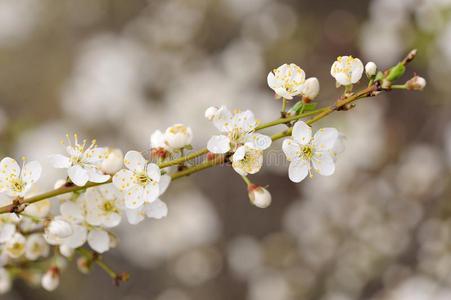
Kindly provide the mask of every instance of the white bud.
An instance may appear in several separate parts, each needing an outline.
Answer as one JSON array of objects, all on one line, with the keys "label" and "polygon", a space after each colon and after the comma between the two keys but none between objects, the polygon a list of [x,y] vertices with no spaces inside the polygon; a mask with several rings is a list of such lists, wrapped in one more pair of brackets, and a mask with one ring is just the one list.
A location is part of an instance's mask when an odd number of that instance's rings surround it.
[{"label": "white bud", "polygon": [[59,219],[55,219],[51,221],[50,222],[45,229],[46,234],[62,239],[70,236],[73,232],[72,227],[69,222]]},{"label": "white bud", "polygon": [[256,206],[260,208],[264,208],[268,207],[271,203],[271,195],[268,190],[260,186],[255,185],[251,183],[248,187],[248,189],[249,193],[248,193],[251,203]]},{"label": "white bud", "polygon": [[318,79],[316,77],[312,77],[305,80],[305,81],[302,92],[302,95],[307,98],[311,100],[315,99],[318,95],[320,90],[320,87]]},{"label": "white bud", "polygon": [[112,175],[119,171],[122,168],[123,164],[123,160],[124,156],[122,151],[119,149],[110,149],[106,157],[103,161],[100,168],[106,174]]},{"label": "white bud", "polygon": [[213,120],[216,115],[218,111],[218,108],[213,106],[212,106],[208,108],[207,109],[205,112],[205,118],[211,121],[212,120]]},{"label": "white bud", "polygon": [[365,71],[368,78],[370,78],[377,74],[377,65],[373,62],[368,62],[365,66]]},{"label": "white bud", "polygon": [[48,291],[52,291],[56,289],[58,287],[60,279],[59,273],[59,269],[55,267],[51,267],[42,277],[41,280],[41,284],[44,289]]},{"label": "white bud", "polygon": [[68,258],[72,256],[74,252],[74,249],[69,247],[66,245],[60,245],[59,247],[59,251],[63,256],[68,257]]},{"label": "white bud", "polygon": [[176,124],[166,129],[165,134],[165,139],[168,146],[174,149],[179,149],[184,147],[190,145],[192,140],[193,136],[191,128],[186,126],[182,124]]},{"label": "white bud", "polygon": [[426,80],[422,77],[418,76],[414,76],[414,77],[407,81],[406,84],[407,88],[410,90],[418,90],[420,91],[424,89],[426,85]]}]

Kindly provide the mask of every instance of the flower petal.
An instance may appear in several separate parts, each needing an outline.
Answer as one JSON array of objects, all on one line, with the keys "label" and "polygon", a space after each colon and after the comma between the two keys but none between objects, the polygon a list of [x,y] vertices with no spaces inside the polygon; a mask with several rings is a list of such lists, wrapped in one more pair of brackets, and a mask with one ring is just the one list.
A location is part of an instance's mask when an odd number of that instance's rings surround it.
[{"label": "flower petal", "polygon": [[207,148],[210,152],[218,154],[222,154],[227,153],[230,149],[230,142],[229,138],[223,135],[218,135],[211,137],[207,144]]},{"label": "flower petal", "polygon": [[49,159],[50,164],[55,168],[68,168],[71,166],[71,162],[69,158],[63,155],[59,154],[54,154],[56,155],[51,155],[48,157]]},{"label": "flower petal", "polygon": [[299,158],[299,154],[301,149],[299,144],[297,142],[290,138],[288,138],[284,140],[282,145],[282,149],[286,156],[288,161],[291,161],[295,159]]},{"label": "flower petal", "polygon": [[167,216],[168,212],[168,208],[166,204],[162,201],[158,199],[157,200],[145,206],[145,212],[147,216],[147,217],[151,218],[160,219]]},{"label": "flower petal", "polygon": [[245,143],[255,148],[260,150],[264,150],[270,147],[272,140],[269,136],[262,134],[258,133],[256,133],[248,135],[248,141]]},{"label": "flower petal", "polygon": [[317,152],[312,160],[313,168],[321,175],[325,176],[329,176],[333,174],[335,170],[335,165],[334,160],[329,152]]},{"label": "flower petal", "polygon": [[83,168],[79,165],[75,165],[68,168],[68,175],[70,179],[75,185],[80,186],[85,186],[89,179],[88,171]]},{"label": "flower petal", "polygon": [[128,222],[133,225],[137,224],[144,220],[144,215],[145,217],[144,211],[144,207],[139,207],[141,208],[133,209],[126,209],[125,211]]},{"label": "flower petal", "polygon": [[246,151],[246,147],[244,146],[240,146],[235,152],[232,157],[232,161],[236,162],[241,160],[245,157]]},{"label": "flower petal", "polygon": [[168,188],[171,181],[171,176],[165,174],[161,176],[159,183],[159,192],[161,196],[167,189]]},{"label": "flower petal", "polygon": [[135,172],[139,172],[144,170],[147,163],[146,161],[140,152],[136,151],[128,151],[125,156],[124,159],[124,165],[130,170],[131,170]]},{"label": "flower petal", "polygon": [[147,176],[154,181],[157,182],[159,181],[161,177],[161,173],[160,169],[157,165],[153,163],[149,163],[146,170],[147,172]]},{"label": "flower petal", "polygon": [[322,151],[331,150],[334,146],[337,141],[339,135],[338,131],[334,128],[322,128],[316,132],[313,138],[313,144],[316,151]]},{"label": "flower petal", "polygon": [[158,198],[160,194],[159,190],[159,186],[157,182],[153,182],[148,184],[144,187],[144,191],[143,196],[144,201],[149,203],[154,201]]},{"label": "flower petal", "polygon": [[305,145],[309,143],[312,137],[312,131],[311,127],[304,122],[303,121],[299,121],[294,124],[292,132],[292,136],[295,141],[302,145]]},{"label": "flower petal", "polygon": [[13,159],[9,157],[4,157],[0,162],[0,177],[4,178],[5,177],[13,175],[13,176],[18,177],[19,177],[20,172],[20,168],[17,162]]},{"label": "flower petal", "polygon": [[106,158],[108,154],[108,149],[103,147],[97,147],[89,150],[84,153],[85,161],[89,163],[96,164],[100,162]]},{"label": "flower petal", "polygon": [[144,202],[144,189],[142,186],[136,185],[130,189],[124,192],[125,202],[125,206],[130,209],[135,209],[141,206]]},{"label": "flower petal", "polygon": [[124,169],[122,169],[113,176],[113,183],[116,188],[122,191],[127,190],[136,185],[136,177],[132,171]]},{"label": "flower petal", "polygon": [[106,231],[102,230],[94,229],[96,230],[91,230],[88,235],[87,240],[90,247],[95,251],[99,253],[103,253],[109,250],[110,239],[108,234]]},{"label": "flower petal", "polygon": [[34,183],[40,178],[41,174],[42,168],[40,163],[36,161],[31,161],[27,163],[26,163],[22,170],[22,171],[21,175],[23,180],[28,183]]},{"label": "flower petal", "polygon": [[296,183],[300,182],[306,178],[309,172],[309,162],[305,160],[301,159],[296,159],[291,162],[289,166],[289,179],[294,182]]},{"label": "flower petal", "polygon": [[72,223],[72,228],[73,232],[72,235],[68,237],[63,240],[63,244],[70,248],[74,249],[79,247],[83,245],[86,241],[87,235],[87,230],[84,226],[73,224]]},{"label": "flower petal", "polygon": [[89,179],[89,181],[97,183],[102,183],[107,181],[110,179],[110,175],[106,175],[101,173],[96,167],[92,166],[92,167],[87,168]]}]

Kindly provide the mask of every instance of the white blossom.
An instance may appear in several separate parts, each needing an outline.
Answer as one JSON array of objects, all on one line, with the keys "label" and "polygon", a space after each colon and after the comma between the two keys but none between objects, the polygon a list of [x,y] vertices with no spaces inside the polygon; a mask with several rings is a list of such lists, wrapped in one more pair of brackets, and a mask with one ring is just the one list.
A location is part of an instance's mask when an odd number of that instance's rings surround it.
[{"label": "white blossom", "polygon": [[283,142],[282,148],[287,158],[290,162],[289,169],[289,178],[294,182],[301,182],[309,173],[311,176],[311,166],[320,174],[326,176],[332,175],[335,170],[335,164],[332,151],[337,141],[339,134],[335,128],[325,128],[321,129],[312,137],[312,129],[304,121],[299,121],[294,124],[291,138],[285,139]]},{"label": "white blossom", "polygon": [[84,195],[86,207],[86,221],[90,224],[96,226],[104,226],[110,228],[119,225],[121,218],[121,212],[123,208],[123,201],[121,193],[112,185],[100,186],[102,187],[88,189]]},{"label": "white blossom", "polygon": [[258,172],[261,168],[263,163],[263,151],[247,145],[239,147],[235,152],[232,157],[232,166],[235,171],[239,174],[245,176],[249,174],[254,174]]},{"label": "white blossom", "polygon": [[218,111],[218,108],[214,106],[212,106],[207,108],[204,115],[206,119],[212,121],[215,117]]},{"label": "white blossom", "polygon": [[249,198],[252,204],[260,208],[264,208],[268,207],[271,203],[272,198],[271,195],[268,190],[260,186],[254,185],[255,184],[250,184],[248,188],[248,192]]},{"label": "white blossom", "polygon": [[130,209],[135,209],[141,206],[145,203],[150,203],[158,198],[159,194],[159,183],[161,176],[161,172],[159,168],[156,164],[148,163],[140,153],[136,151],[128,151],[125,156],[124,163],[127,169],[123,169],[114,175],[113,180],[113,184],[120,190],[124,192],[125,206]]},{"label": "white blossom", "polygon": [[320,85],[318,80],[316,77],[313,77],[309,78],[305,81],[303,90],[302,91],[302,95],[306,98],[311,100],[315,99],[318,95],[320,90]]},{"label": "white blossom", "polygon": [[0,243],[5,243],[13,237],[16,232],[16,225],[11,223],[1,222],[0,223]]},{"label": "white blossom", "polygon": [[225,106],[221,106],[212,120],[215,127],[224,134],[211,137],[207,144],[207,147],[210,152],[220,154],[226,153],[231,150],[234,151],[240,146],[246,144],[260,150],[265,150],[270,146],[272,141],[270,137],[265,135],[253,132],[257,126],[257,121],[254,116],[254,115],[250,110],[230,112]]},{"label": "white blossom", "polygon": [[166,143],[170,148],[176,149],[180,149],[185,147],[191,144],[193,138],[193,134],[191,128],[186,126],[182,124],[176,124],[172,126],[167,128],[164,135]]},{"label": "white blossom", "polygon": [[46,226],[45,230],[45,234],[56,238],[60,238],[62,239],[70,236],[73,232],[71,225],[69,222],[62,219],[54,219]]},{"label": "white blossom", "polygon": [[41,280],[41,284],[44,289],[48,291],[52,291],[56,289],[59,285],[60,280],[59,269],[55,267],[51,267],[42,277]]},{"label": "white blossom", "polygon": [[363,64],[360,59],[349,56],[339,56],[333,64],[331,68],[331,75],[335,78],[337,83],[337,88],[341,85],[346,86],[357,83],[361,79],[363,72],[364,68]]},{"label": "white blossom", "polygon": [[65,148],[69,156],[66,156],[58,154],[49,156],[54,168],[63,168],[67,169],[68,175],[71,181],[78,186],[84,186],[89,181],[97,183],[102,183],[107,181],[111,177],[102,173],[100,166],[105,158],[107,157],[108,152],[106,148],[97,147],[95,139],[93,140],[90,146],[86,148],[87,143],[85,139],[80,145],[76,133],[74,136],[75,141],[73,146],[68,135],[67,138],[69,145]]},{"label": "white blossom", "polygon": [[25,257],[30,260],[35,260],[39,258],[40,257],[46,257],[49,253],[49,246],[46,241],[41,234],[30,234],[32,235],[28,236],[25,245]]},{"label": "white blossom", "polygon": [[7,157],[0,161],[0,192],[6,192],[6,194],[12,197],[23,197],[31,187],[39,178],[41,174],[42,169],[40,163],[36,161],[31,161],[24,164],[22,170],[14,159]]},{"label": "white blossom", "polygon": [[123,160],[124,156],[122,151],[119,149],[108,149],[106,153],[106,157],[105,158],[102,162],[100,168],[102,172],[106,174],[113,175],[121,169],[122,169],[123,165]]},{"label": "white blossom", "polygon": [[18,258],[24,254],[25,250],[25,245],[26,241],[25,237],[21,234],[19,233],[15,233],[12,237],[12,238],[7,241],[5,245],[4,251],[7,253],[9,257],[14,258]]},{"label": "white blossom", "polygon": [[286,99],[291,99],[295,96],[299,95],[302,91],[305,80],[305,73],[300,67],[295,64],[291,63],[292,64],[284,64],[279,67],[268,74],[267,78],[267,82],[270,88],[279,96]]}]

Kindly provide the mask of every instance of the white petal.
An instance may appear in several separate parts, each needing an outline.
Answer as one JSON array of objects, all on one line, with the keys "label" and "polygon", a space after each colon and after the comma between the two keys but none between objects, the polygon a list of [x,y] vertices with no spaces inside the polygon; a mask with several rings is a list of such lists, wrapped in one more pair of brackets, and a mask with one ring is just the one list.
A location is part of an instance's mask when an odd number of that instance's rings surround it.
[{"label": "white petal", "polygon": [[232,121],[232,126],[235,128],[239,128],[244,132],[249,132],[255,129],[256,125],[256,122],[255,117],[252,111],[248,110],[245,111],[241,112],[240,112],[234,115]]},{"label": "white petal", "polygon": [[150,218],[160,219],[167,216],[168,212],[168,209],[166,204],[162,201],[158,199],[157,200],[145,206],[145,211],[146,215]]},{"label": "white petal", "polygon": [[135,209],[141,206],[144,202],[144,189],[142,186],[136,185],[130,189],[124,192],[125,202],[125,206],[130,209]]},{"label": "white petal", "polygon": [[113,176],[113,183],[115,187],[122,191],[127,190],[136,185],[136,178],[133,172],[129,170],[123,169],[122,169]]},{"label": "white petal", "polygon": [[296,159],[291,162],[289,166],[289,179],[294,182],[296,183],[300,182],[307,177],[307,176],[309,172],[309,162],[301,159]]},{"label": "white petal", "polygon": [[54,155],[50,155],[49,157],[49,161],[51,165],[55,168],[69,168],[71,165],[70,159],[63,155],[58,154]]},{"label": "white petal", "polygon": [[140,152],[134,151],[128,151],[125,156],[124,159],[124,165],[129,169],[136,172],[139,172],[144,170],[147,163],[146,161]]},{"label": "white petal", "polygon": [[16,232],[16,226],[13,224],[9,223],[5,223],[1,225],[0,226],[0,243],[4,243],[11,239],[14,235]]},{"label": "white petal", "polygon": [[260,150],[264,150],[270,147],[272,140],[269,136],[258,133],[253,133],[255,134],[250,134],[246,143],[247,144],[255,148]]},{"label": "white petal", "polygon": [[73,233],[72,235],[65,239],[64,240],[63,244],[71,248],[77,248],[81,246],[86,242],[87,232],[86,228],[83,226],[74,224],[73,226],[72,224]]},{"label": "white petal", "polygon": [[313,138],[313,144],[316,151],[323,151],[330,150],[335,146],[333,145],[337,142],[338,136],[338,131],[334,128],[322,128],[316,132]]},{"label": "white petal", "polygon": [[304,122],[303,121],[299,121],[294,124],[292,132],[292,136],[295,141],[302,145],[305,145],[309,143],[312,137],[312,131],[311,127]]},{"label": "white petal", "polygon": [[321,175],[325,176],[329,176],[333,174],[335,170],[335,164],[333,159],[330,153],[328,152],[317,152],[312,160],[313,168]]},{"label": "white petal", "polygon": [[106,231],[100,230],[91,230],[89,233],[87,238],[89,246],[95,251],[99,253],[103,253],[109,250],[110,239],[108,234]]},{"label": "white petal", "polygon": [[335,78],[339,86],[340,85],[346,86],[351,84],[351,82],[348,76],[344,73],[341,72],[336,74]]},{"label": "white petal", "polygon": [[246,152],[246,150],[245,146],[240,146],[235,152],[232,157],[232,161],[234,161],[234,162],[242,160],[245,156]]},{"label": "white petal", "polygon": [[41,174],[42,168],[40,163],[36,161],[31,161],[27,163],[26,163],[22,171],[21,175],[23,180],[28,183],[34,183],[40,178]]},{"label": "white petal", "polygon": [[66,219],[72,222],[82,222],[84,218],[83,213],[83,211],[81,205],[75,202],[70,201],[66,201],[60,205],[60,211],[62,216]]},{"label": "white petal", "polygon": [[121,215],[117,213],[108,213],[104,218],[104,223],[103,221],[104,226],[110,228],[115,227],[120,224],[121,220]]},{"label": "white petal", "polygon": [[89,178],[88,172],[79,165],[74,165],[76,166],[69,167],[68,170],[68,175],[70,179],[75,185],[79,186],[83,186],[88,182]]},{"label": "white petal", "polygon": [[289,138],[284,140],[282,145],[282,149],[285,154],[287,158],[287,160],[291,161],[298,158],[301,150],[300,145],[292,139]]},{"label": "white petal", "polygon": [[18,177],[19,177],[20,173],[20,168],[16,161],[14,159],[7,157],[6,157],[1,160],[0,165],[0,177],[4,178],[5,177],[13,175],[13,176]]},{"label": "white petal", "polygon": [[230,149],[230,142],[229,138],[223,135],[218,135],[211,137],[207,144],[207,148],[210,152],[214,153],[219,154],[227,153]]},{"label": "white petal", "polygon": [[157,130],[153,132],[150,138],[150,144],[151,148],[165,148],[168,146],[165,144],[165,140],[164,135],[160,130]]},{"label": "white petal", "polygon": [[157,182],[160,180],[161,174],[160,168],[155,164],[153,163],[149,163],[147,166],[147,176],[154,181]]},{"label": "white petal", "polygon": [[140,223],[143,219],[144,221],[144,206],[141,207],[137,209],[127,209],[125,210],[127,219],[130,224],[134,225]]},{"label": "white petal", "polygon": [[106,148],[100,147],[96,147],[85,152],[84,155],[86,162],[94,164],[96,164],[100,162],[106,158],[108,154],[108,149]]},{"label": "white petal", "polygon": [[363,63],[362,63],[360,59],[356,58],[354,58],[352,62],[352,68],[351,83],[356,83],[361,79],[364,69]]},{"label": "white petal", "polygon": [[274,90],[276,87],[277,89],[277,83],[275,79],[275,74],[274,76],[273,72],[269,72],[267,78],[267,83],[270,88]]},{"label": "white petal", "polygon": [[160,196],[159,187],[158,183],[154,182],[155,183],[150,183],[145,186],[144,191],[143,197],[144,201],[149,203],[154,201]]},{"label": "white petal", "polygon": [[168,188],[171,181],[171,176],[165,174],[161,176],[159,183],[159,192],[161,196],[167,189]]},{"label": "white petal", "polygon": [[230,112],[226,106],[221,106],[221,107],[217,109],[216,113],[213,120],[213,123],[216,128],[222,132],[227,132],[229,129],[233,114]]}]

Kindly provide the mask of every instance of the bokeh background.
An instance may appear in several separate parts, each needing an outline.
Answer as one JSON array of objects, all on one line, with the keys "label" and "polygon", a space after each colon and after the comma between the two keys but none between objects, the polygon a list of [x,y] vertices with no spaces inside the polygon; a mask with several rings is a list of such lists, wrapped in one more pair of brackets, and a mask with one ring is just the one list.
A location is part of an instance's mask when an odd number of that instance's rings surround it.
[{"label": "bokeh background", "polygon": [[[148,149],[150,132],[181,122],[193,127],[196,146],[201,147],[216,130],[202,117],[206,106],[225,104],[231,108],[252,109],[261,120],[274,120],[280,105],[266,85],[267,71],[286,62],[294,62],[321,82],[320,106],[331,103],[339,94],[329,73],[330,66],[338,55],[353,54],[365,61],[374,60],[381,69],[395,63],[414,46],[420,53],[407,72],[406,79],[415,72],[427,78],[428,86],[423,93],[398,92],[361,102],[350,112],[336,114],[321,123],[336,127],[347,135],[346,152],[340,157],[335,175],[328,178],[317,176],[298,185],[288,181],[286,163],[269,164],[253,180],[269,187],[274,200],[270,208],[258,209],[249,203],[245,187],[240,178],[229,168],[212,169],[174,183],[164,197],[169,206],[169,216],[163,220],[148,220],[136,226],[124,224],[118,230],[120,245],[104,257],[114,269],[132,273],[131,281],[116,289],[101,270],[95,269],[89,276],[81,275],[73,264],[64,273],[60,287],[53,294],[17,281],[4,299],[110,299],[202,300],[219,299],[277,300],[306,299],[331,300],[442,300],[451,299],[451,11],[451,0],[345,0],[341,1],[251,0],[58,0],[0,0],[0,154],[40,160],[45,166],[46,155],[61,152],[60,140],[67,132],[98,140],[99,144],[141,150]],[[38,190],[49,188],[61,174],[46,165]]]}]

